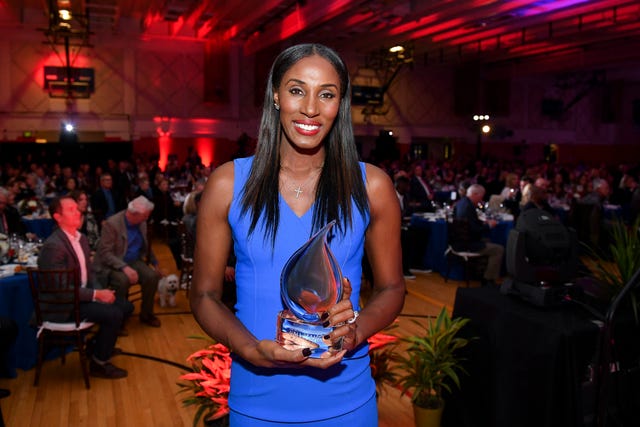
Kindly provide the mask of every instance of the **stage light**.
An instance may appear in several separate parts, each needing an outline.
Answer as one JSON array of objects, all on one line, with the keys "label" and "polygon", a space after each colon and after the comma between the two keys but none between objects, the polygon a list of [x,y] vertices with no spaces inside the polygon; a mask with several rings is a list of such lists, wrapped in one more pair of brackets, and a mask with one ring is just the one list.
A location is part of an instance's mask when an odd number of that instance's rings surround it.
[{"label": "stage light", "polygon": [[491,127],[488,125],[483,125],[482,128],[482,132],[486,134],[490,132],[491,131]]},{"label": "stage light", "polygon": [[58,15],[61,20],[65,21],[69,21],[72,19],[71,6],[71,1],[69,0],[58,0],[57,3],[58,11]]},{"label": "stage light", "polygon": [[62,143],[72,144],[78,142],[78,136],[76,132],[75,126],[70,122],[61,122],[61,129],[59,138],[59,142]]},{"label": "stage light", "polygon": [[389,50],[389,52],[394,53],[400,53],[404,52],[405,48],[404,47],[400,45],[398,45],[391,47]]},{"label": "stage light", "polygon": [[64,21],[68,21],[72,19],[72,16],[70,11],[65,9],[61,9],[63,10],[59,10],[59,15],[60,19]]}]

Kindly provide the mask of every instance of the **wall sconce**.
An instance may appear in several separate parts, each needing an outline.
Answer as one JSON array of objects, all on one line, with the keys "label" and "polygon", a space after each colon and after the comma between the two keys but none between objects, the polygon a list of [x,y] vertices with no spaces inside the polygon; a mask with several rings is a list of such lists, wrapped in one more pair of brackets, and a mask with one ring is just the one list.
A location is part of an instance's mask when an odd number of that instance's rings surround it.
[{"label": "wall sconce", "polygon": [[164,116],[160,117],[155,117],[153,121],[157,123],[156,131],[159,137],[170,137],[172,133],[171,126],[171,118]]}]

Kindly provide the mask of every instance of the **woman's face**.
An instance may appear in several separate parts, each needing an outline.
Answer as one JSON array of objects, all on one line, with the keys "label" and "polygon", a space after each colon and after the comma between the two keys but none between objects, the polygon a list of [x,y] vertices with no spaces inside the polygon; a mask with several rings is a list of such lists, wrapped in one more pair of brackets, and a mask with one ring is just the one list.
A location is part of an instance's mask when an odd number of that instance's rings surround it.
[{"label": "woman's face", "polygon": [[280,106],[280,119],[282,130],[288,141],[299,149],[312,150],[320,146],[332,127],[340,107],[340,80],[338,74],[330,62],[316,54],[302,59],[292,66],[284,75],[281,83],[274,95],[276,104]]},{"label": "woman's face", "polygon": [[84,213],[87,209],[88,203],[88,198],[86,194],[82,194],[78,196],[77,205],[79,211]]}]

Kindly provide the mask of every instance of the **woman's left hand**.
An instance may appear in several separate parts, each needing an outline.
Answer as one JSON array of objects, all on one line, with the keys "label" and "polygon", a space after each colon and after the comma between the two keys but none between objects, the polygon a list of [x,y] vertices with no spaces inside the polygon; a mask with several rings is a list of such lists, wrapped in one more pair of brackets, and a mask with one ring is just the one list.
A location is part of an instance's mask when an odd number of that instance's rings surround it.
[{"label": "woman's left hand", "polygon": [[359,314],[354,308],[350,300],[352,289],[349,279],[345,277],[342,282],[343,288],[343,292],[342,299],[321,316],[324,322],[323,326],[333,326],[334,328],[330,335],[331,342],[339,348],[339,341],[342,340],[342,350],[351,351],[358,345],[357,330],[357,318]]}]

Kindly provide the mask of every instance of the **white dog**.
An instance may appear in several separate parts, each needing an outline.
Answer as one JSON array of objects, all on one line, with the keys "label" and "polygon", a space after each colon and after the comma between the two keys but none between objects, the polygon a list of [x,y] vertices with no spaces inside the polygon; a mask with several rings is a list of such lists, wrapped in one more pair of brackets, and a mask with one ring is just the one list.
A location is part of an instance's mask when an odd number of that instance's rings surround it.
[{"label": "white dog", "polygon": [[167,304],[172,307],[176,307],[176,298],[175,300],[176,293],[179,287],[179,281],[178,277],[174,274],[170,274],[161,278],[158,284],[158,291],[160,306],[163,307],[167,306]]}]

